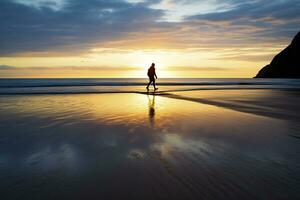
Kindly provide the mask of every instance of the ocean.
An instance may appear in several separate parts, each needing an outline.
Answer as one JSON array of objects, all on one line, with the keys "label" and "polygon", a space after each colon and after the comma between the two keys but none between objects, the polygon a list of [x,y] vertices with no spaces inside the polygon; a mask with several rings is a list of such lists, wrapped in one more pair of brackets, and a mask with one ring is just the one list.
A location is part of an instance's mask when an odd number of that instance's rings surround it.
[{"label": "ocean", "polygon": [[[54,78],[48,79],[0,79],[0,94],[36,94],[43,93],[41,94],[56,93],[88,93],[123,92],[144,92],[148,80],[141,78],[86,78]],[[300,79],[263,79],[241,78],[161,78],[156,81],[158,87],[160,87],[160,91],[169,91],[197,89],[201,90],[206,89],[223,89],[230,88],[228,89],[257,88],[288,88],[295,89],[300,88]]]}]

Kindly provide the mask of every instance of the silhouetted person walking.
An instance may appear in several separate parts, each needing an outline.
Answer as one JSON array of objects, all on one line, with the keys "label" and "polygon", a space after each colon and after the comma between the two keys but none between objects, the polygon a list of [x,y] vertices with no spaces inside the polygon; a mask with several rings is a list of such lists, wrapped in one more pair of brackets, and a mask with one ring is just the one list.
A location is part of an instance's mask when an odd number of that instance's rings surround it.
[{"label": "silhouetted person walking", "polygon": [[146,88],[148,91],[149,89],[149,87],[152,82],[153,84],[154,90],[156,90],[159,88],[156,88],[155,83],[155,77],[157,80],[157,76],[155,70],[155,65],[153,62],[152,64],[148,70],[148,73],[147,74],[149,78],[149,82]]}]

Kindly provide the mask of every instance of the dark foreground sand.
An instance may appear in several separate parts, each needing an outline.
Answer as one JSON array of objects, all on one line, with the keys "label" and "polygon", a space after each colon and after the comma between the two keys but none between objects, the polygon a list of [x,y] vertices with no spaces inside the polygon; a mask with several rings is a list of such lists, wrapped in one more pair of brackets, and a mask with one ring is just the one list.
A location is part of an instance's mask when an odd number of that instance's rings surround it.
[{"label": "dark foreground sand", "polygon": [[294,90],[252,90],[222,90],[163,92],[151,95],[133,93],[121,94],[80,94],[58,95],[0,95],[0,199],[133,199],[300,199],[300,125],[300,109],[299,105],[300,93]]}]

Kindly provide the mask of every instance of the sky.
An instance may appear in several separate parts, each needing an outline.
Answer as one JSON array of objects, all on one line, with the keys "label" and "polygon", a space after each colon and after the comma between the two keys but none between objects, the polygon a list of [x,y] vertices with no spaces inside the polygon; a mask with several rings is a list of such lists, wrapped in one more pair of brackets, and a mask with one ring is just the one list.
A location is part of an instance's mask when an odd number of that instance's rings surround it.
[{"label": "sky", "polygon": [[86,78],[93,77],[106,78],[145,77],[147,69],[152,62],[156,63],[158,77],[187,77],[218,78],[253,77],[259,69],[268,64],[275,55],[288,45],[300,29],[300,0],[144,0],[0,0],[0,78]]}]

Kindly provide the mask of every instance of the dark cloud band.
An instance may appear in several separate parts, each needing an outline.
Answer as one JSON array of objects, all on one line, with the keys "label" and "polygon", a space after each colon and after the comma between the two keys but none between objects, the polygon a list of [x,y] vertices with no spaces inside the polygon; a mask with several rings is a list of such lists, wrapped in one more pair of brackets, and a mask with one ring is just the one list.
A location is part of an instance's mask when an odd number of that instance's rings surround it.
[{"label": "dark cloud band", "polygon": [[[300,30],[300,0],[272,1],[259,0],[245,1],[231,0],[226,2],[232,5],[227,11],[191,16],[187,15],[183,22],[162,22],[166,10],[156,9],[150,6],[160,1],[143,1],[136,3],[120,0],[91,0],[87,1],[77,0],[65,0],[62,8],[57,10],[47,6],[41,5],[37,7],[23,4],[10,0],[0,0],[0,56],[4,56],[31,52],[58,51],[76,54],[86,52],[90,49],[100,47],[109,41],[119,41],[131,36],[132,43],[138,41],[131,35],[142,38],[149,33],[153,32],[164,35],[163,40],[172,41],[173,46],[179,46],[183,48],[196,47],[230,46],[256,44],[271,41],[275,43],[291,37]],[[194,0],[173,0],[172,3],[181,2],[189,3]],[[146,38],[151,41],[151,36]],[[142,44],[136,43],[137,46]]]}]

